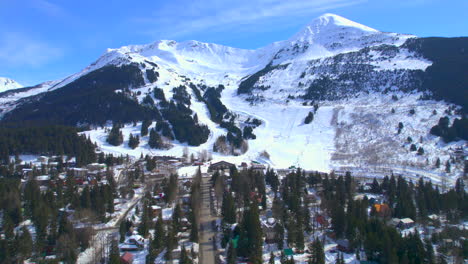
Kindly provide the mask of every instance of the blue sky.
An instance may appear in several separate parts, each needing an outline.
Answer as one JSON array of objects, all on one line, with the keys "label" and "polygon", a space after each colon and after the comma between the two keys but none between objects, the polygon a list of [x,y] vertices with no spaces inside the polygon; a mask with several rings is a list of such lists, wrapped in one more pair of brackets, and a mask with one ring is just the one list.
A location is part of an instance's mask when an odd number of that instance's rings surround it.
[{"label": "blue sky", "polygon": [[148,0],[131,1],[127,0],[101,1],[82,0],[78,1],[60,0],[0,0],[0,76],[12,78],[25,85],[32,85],[48,80],[59,79],[76,72],[93,62],[108,48],[116,48],[124,45],[149,43],[159,39],[172,39],[180,41],[193,39],[206,42],[212,42],[242,48],[257,48],[272,42],[287,39],[316,17],[328,11],[382,31],[409,33],[419,36],[468,36],[468,0],[290,0]]}]

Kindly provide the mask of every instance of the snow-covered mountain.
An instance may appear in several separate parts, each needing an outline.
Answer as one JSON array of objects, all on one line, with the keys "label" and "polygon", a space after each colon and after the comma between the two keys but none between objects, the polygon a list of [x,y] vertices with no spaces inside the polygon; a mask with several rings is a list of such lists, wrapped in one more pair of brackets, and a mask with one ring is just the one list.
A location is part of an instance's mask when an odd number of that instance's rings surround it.
[{"label": "snow-covered mountain", "polygon": [[[307,169],[339,170],[373,166],[376,170],[412,171],[416,175],[426,175],[440,181],[444,170],[433,166],[435,159],[452,160],[454,148],[464,147],[464,140],[447,144],[428,132],[442,116],[449,115],[451,122],[466,110],[468,81],[465,74],[468,67],[468,38],[421,38],[411,35],[382,32],[333,14],[325,14],[315,19],[292,37],[255,50],[242,49],[195,41],[179,42],[164,40],[145,45],[134,45],[108,50],[93,63],[81,71],[63,79],[0,95],[0,114],[5,122],[45,122],[72,125],[89,125],[95,129],[86,132],[104,151],[130,154],[136,156],[144,153],[181,155],[183,147],[188,146],[191,152],[214,151],[214,157],[238,161],[256,160],[278,167],[301,166]],[[152,126],[168,141],[164,149],[149,149],[147,136],[142,136],[140,146],[131,150],[127,145],[115,147],[106,143],[106,127],[110,121],[125,123],[123,130],[126,140],[130,133],[138,135],[143,120],[153,120]],[[425,149],[424,155],[418,155],[409,149],[411,144]],[[464,164],[453,164],[453,176],[462,172]],[[309,124],[303,121],[308,114],[314,116]]]},{"label": "snow-covered mountain", "polygon": [[0,77],[0,93],[6,91],[14,89],[22,88],[23,86],[17,82],[11,79],[4,77]]}]

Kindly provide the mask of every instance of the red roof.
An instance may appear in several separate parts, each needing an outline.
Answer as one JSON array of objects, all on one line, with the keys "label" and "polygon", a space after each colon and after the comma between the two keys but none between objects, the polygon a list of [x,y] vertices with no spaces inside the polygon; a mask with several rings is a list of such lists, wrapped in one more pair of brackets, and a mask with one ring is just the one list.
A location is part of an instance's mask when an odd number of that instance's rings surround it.
[{"label": "red roof", "polygon": [[125,253],[121,256],[121,260],[125,263],[132,263],[133,261],[133,254],[132,254],[128,252]]},{"label": "red roof", "polygon": [[325,227],[328,226],[328,223],[324,216],[320,215],[316,216],[316,222],[320,224],[320,225]]}]

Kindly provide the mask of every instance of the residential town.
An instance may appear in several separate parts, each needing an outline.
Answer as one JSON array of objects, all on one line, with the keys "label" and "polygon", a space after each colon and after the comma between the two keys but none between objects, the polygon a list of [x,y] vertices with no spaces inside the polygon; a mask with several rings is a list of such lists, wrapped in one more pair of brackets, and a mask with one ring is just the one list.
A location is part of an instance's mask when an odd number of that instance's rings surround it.
[{"label": "residential town", "polygon": [[[99,161],[78,167],[74,160],[59,156],[39,156],[33,160],[23,161],[18,157],[12,159],[12,172],[21,174],[21,180],[17,188],[24,193],[25,204],[35,205],[28,196],[57,196],[54,206],[63,205],[58,209],[61,229],[68,227],[75,238],[73,245],[80,245],[78,250],[56,243],[49,244],[46,238],[52,235],[50,225],[40,227],[34,208],[30,219],[27,215],[9,227],[4,225],[13,220],[2,210],[3,227],[1,233],[2,240],[12,236],[29,237],[30,251],[24,255],[24,263],[36,263],[27,259],[27,255],[46,264],[69,258],[80,263],[352,263],[393,263],[402,259],[418,258],[429,263],[457,263],[466,258],[467,242],[467,223],[466,192],[462,178],[452,190],[442,190],[421,178],[418,182],[407,181],[400,175],[386,175],[381,178],[353,178],[350,173],[341,174],[306,171],[294,167],[276,170],[254,161],[236,164],[221,160],[216,162],[190,157],[149,156],[133,159],[97,153]],[[414,240],[422,247],[415,249],[399,247]],[[392,241],[391,236],[396,236],[399,242]],[[394,251],[386,251],[391,243]],[[388,241],[379,238],[388,234]],[[378,236],[380,243],[371,242]],[[59,202],[69,196],[69,202]],[[29,193],[38,188],[38,194]]]}]

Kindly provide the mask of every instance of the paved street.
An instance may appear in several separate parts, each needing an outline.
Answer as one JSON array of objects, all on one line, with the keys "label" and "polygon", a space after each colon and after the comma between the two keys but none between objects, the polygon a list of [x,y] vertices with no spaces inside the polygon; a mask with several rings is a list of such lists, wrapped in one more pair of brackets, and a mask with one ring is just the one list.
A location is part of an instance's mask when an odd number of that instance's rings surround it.
[{"label": "paved street", "polygon": [[212,225],[212,221],[218,218],[211,216],[210,193],[209,194],[210,188],[209,177],[203,177],[201,186],[202,196],[202,205],[201,209],[200,226],[200,245],[201,263],[206,264],[215,264],[215,256],[216,252],[214,247],[213,240],[215,233],[214,229]]}]

